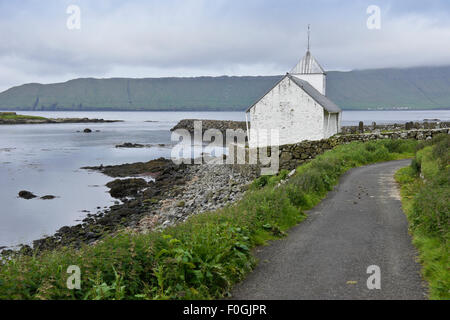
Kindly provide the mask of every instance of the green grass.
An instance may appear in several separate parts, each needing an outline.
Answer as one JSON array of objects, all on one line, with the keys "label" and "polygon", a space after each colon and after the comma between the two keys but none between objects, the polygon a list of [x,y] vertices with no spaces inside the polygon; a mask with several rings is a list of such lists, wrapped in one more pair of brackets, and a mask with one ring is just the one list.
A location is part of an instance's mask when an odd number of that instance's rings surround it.
[{"label": "green grass", "polygon": [[[251,186],[241,201],[220,210],[192,216],[186,222],[159,232],[152,232],[145,234],[135,234],[124,231],[113,237],[107,237],[95,246],[84,246],[80,249],[65,248],[30,256],[18,254],[0,265],[0,299],[207,299],[220,298],[228,295],[233,285],[244,278],[257,263],[251,249],[270,240],[283,237],[288,229],[305,219],[304,211],[313,207],[337,184],[340,175],[351,168],[376,162],[404,158],[413,155],[417,143],[413,141],[400,141],[382,140],[365,143],[356,142],[336,147],[297,169],[297,173],[284,184],[278,183],[287,176],[286,170],[276,176],[258,178]],[[78,265],[81,270],[81,290],[68,290],[66,286],[68,275],[66,271],[69,265]]]},{"label": "green grass", "polygon": [[431,299],[450,299],[450,263],[449,246],[450,234],[449,230],[450,222],[449,218],[450,206],[450,174],[449,155],[450,137],[446,135],[439,135],[431,141],[420,145],[411,166],[399,170],[396,175],[396,180],[400,183],[403,207],[410,224],[410,231],[413,237],[413,242],[419,252],[419,257],[423,267],[422,274],[429,284]]},{"label": "green grass", "polygon": [[47,120],[47,118],[38,116],[23,115],[15,114],[1,114],[0,112],[0,119],[7,120]]}]

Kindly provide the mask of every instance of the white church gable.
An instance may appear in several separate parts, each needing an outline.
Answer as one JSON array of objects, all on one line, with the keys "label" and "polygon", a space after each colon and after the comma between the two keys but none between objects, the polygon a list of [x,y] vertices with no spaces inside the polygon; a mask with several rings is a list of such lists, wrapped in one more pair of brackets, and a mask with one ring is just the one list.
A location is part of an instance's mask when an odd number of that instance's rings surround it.
[{"label": "white church gable", "polygon": [[292,144],[307,140],[320,140],[336,134],[340,131],[341,123],[341,109],[326,97],[326,73],[310,52],[308,42],[308,49],[306,54],[292,70],[285,76],[267,93],[248,109],[246,115],[250,115],[249,136],[249,144],[251,148],[273,145],[269,138],[270,130],[277,130],[279,139],[277,145]]},{"label": "white church gable", "polygon": [[277,129],[279,133],[279,145],[290,144],[305,140],[317,140],[323,138],[323,108],[316,102],[301,88],[288,77],[284,77],[275,87],[250,109],[250,115],[251,121],[249,133],[251,147],[262,147],[270,145],[269,134],[271,129]]}]

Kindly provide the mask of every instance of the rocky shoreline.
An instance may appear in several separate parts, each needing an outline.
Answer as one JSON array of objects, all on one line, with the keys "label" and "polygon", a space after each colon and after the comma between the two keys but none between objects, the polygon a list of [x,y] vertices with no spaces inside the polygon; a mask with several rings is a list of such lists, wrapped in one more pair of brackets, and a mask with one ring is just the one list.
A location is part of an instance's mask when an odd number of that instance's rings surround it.
[{"label": "rocky shoreline", "polygon": [[[256,176],[256,172],[242,170],[232,165],[212,164],[190,165],[177,165],[168,159],[160,158],[144,163],[136,163],[111,166],[85,167],[81,169],[100,171],[114,179],[106,185],[110,188],[110,195],[118,200],[116,204],[104,210],[100,210],[95,214],[88,213],[85,219],[80,224],[73,226],[65,226],[59,229],[54,235],[33,241],[33,249],[26,245],[21,247],[20,252],[29,253],[35,250],[50,250],[64,246],[71,246],[77,248],[84,244],[94,244],[103,237],[124,229],[134,232],[147,232],[151,230],[159,230],[183,221],[191,215],[220,208],[240,199],[249,185]],[[4,250],[5,255],[12,250]]]},{"label": "rocky shoreline", "polygon": [[135,148],[144,148],[159,147],[164,148],[172,146],[169,144],[165,144],[161,143],[157,144],[142,144],[136,143],[126,142],[122,144],[120,144],[115,146],[115,148],[128,148],[126,149]]},{"label": "rocky shoreline", "polygon": [[224,135],[227,129],[237,130],[241,129],[245,131],[247,130],[245,121],[218,120],[193,119],[183,119],[175,126],[170,131],[174,131],[178,129],[183,129],[187,130],[191,133],[195,132],[194,131],[194,122],[201,121],[202,127],[202,134],[209,129],[216,129],[220,130]]},{"label": "rocky shoreline", "polygon": [[100,119],[78,118],[57,118],[55,119],[51,118],[46,119],[0,119],[0,125],[7,125],[30,124],[50,124],[73,123],[108,123],[123,122],[123,120],[108,120]]}]

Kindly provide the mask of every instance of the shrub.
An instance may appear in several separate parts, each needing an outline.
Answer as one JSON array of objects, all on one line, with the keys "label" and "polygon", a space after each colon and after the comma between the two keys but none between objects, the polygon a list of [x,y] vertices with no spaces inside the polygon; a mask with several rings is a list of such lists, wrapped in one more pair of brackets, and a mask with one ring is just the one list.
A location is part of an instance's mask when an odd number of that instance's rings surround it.
[{"label": "shrub", "polygon": [[286,191],[290,201],[294,206],[299,207],[304,209],[308,209],[312,207],[313,203],[307,193],[306,193],[296,185],[294,184],[290,184],[286,187]]},{"label": "shrub", "polygon": [[383,140],[383,145],[387,148],[388,152],[393,153],[403,153],[414,152],[415,148],[417,144],[417,141],[413,140],[406,140],[386,139],[388,140]]},{"label": "shrub", "polygon": [[253,181],[252,186],[255,188],[261,188],[267,185],[269,180],[270,176],[266,175],[263,175]]},{"label": "shrub", "polygon": [[449,165],[450,163],[450,136],[447,134],[441,134],[436,137],[435,141],[435,145],[433,149],[433,157],[438,161],[441,168],[442,169]]},{"label": "shrub", "polygon": [[421,170],[421,165],[420,161],[417,160],[419,159],[414,158],[411,163],[410,167],[411,167],[415,175],[416,173],[416,175],[420,174]]},{"label": "shrub", "polygon": [[411,215],[411,227],[421,229],[426,232],[444,239],[450,235],[449,229],[450,223],[449,215],[450,211],[450,189],[448,185],[441,185],[435,181],[427,183],[420,188],[415,196],[413,203]]}]

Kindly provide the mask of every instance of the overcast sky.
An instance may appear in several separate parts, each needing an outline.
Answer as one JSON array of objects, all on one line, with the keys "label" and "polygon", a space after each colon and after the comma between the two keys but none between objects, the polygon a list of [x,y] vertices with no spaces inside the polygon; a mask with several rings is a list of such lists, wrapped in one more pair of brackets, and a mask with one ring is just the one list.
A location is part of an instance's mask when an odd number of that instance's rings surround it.
[{"label": "overcast sky", "polygon": [[[147,77],[221,75],[272,75],[283,74],[291,69],[305,52],[307,43],[306,28],[311,23],[311,51],[326,70],[344,70],[391,67],[450,65],[450,1],[446,0],[266,0],[135,0],[128,1],[106,0],[24,0],[18,1],[0,0],[0,92],[16,85],[33,82],[47,83],[60,82],[79,77]],[[367,9],[370,5],[377,5],[381,10],[381,29],[369,29]],[[69,29],[66,22],[71,15],[66,12],[70,4],[80,7],[80,29]]]}]

